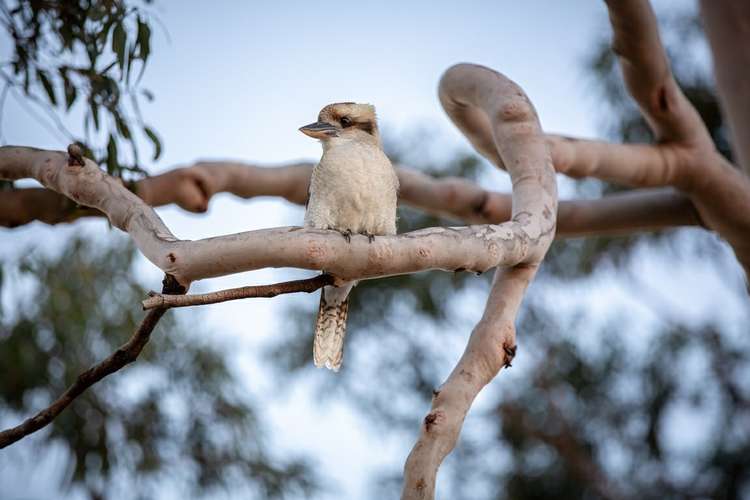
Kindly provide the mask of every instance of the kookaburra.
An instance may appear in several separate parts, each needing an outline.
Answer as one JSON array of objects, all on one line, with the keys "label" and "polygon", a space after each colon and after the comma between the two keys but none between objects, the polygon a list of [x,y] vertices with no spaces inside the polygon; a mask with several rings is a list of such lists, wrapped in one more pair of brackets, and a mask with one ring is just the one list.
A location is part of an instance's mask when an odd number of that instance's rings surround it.
[{"label": "kookaburra", "polygon": [[[345,102],[328,105],[319,112],[318,121],[300,128],[307,136],[322,140],[323,152],[320,162],[313,168],[305,217],[305,227],[338,230],[349,242],[352,234],[366,235],[371,243],[376,235],[396,235],[396,215],[398,179],[391,163],[383,151],[376,121],[375,109],[372,105]],[[348,282],[338,287],[328,286],[323,288],[315,327],[313,355],[315,365],[338,371],[342,363],[349,294],[356,282]]]}]

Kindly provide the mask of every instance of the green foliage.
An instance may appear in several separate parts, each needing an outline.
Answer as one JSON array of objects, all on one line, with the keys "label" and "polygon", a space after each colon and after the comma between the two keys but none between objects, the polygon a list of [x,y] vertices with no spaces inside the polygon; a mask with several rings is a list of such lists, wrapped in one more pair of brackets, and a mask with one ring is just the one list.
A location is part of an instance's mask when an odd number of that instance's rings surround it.
[{"label": "green foliage", "polygon": [[[53,441],[65,445],[71,473],[61,490],[71,486],[83,487],[94,498],[153,498],[164,484],[190,492],[191,499],[237,487],[263,498],[294,498],[316,491],[317,478],[308,464],[299,458],[278,460],[265,444],[264,427],[246,388],[228,366],[228,352],[202,339],[212,337],[199,330],[200,321],[178,322],[169,312],[161,321],[138,361],[87,390],[43,432],[27,439],[0,453],[0,469],[18,447],[48,448]],[[7,417],[10,410],[15,416],[3,419],[4,424],[32,414],[61,394],[80,372],[109,354],[128,339],[144,314],[137,305],[145,295],[133,267],[134,248],[119,238],[109,248],[100,248],[86,240],[74,238],[56,259],[32,254],[21,261],[4,265],[5,280],[12,280],[15,299],[10,310],[4,312],[0,326],[0,408]],[[117,490],[124,476],[131,483],[126,492]]]},{"label": "green foliage", "polygon": [[[153,99],[153,93],[138,86],[151,53],[151,26],[153,16],[149,9],[150,1],[101,1],[80,0],[63,2],[35,0],[8,3],[4,0],[0,4],[0,19],[13,45],[10,60],[0,62],[0,75],[5,85],[4,95],[9,90],[22,93],[26,100],[43,111],[45,126],[50,124],[70,142],[79,142],[87,155],[106,167],[109,174],[131,178],[141,177],[146,173],[140,166],[137,134],[141,134],[153,144],[153,160],[158,159],[162,148],[157,134],[143,120],[139,104],[140,98]],[[77,105],[82,108],[84,137],[77,137],[64,126],[61,117]]]}]

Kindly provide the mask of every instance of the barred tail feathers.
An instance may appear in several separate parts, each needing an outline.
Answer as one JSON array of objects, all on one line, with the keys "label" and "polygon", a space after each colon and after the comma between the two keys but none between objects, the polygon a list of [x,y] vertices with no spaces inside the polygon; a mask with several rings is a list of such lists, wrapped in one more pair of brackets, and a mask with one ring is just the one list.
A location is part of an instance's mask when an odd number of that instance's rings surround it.
[{"label": "barred tail feathers", "polygon": [[336,372],[340,369],[343,358],[343,344],[346,331],[346,323],[348,312],[348,295],[354,283],[352,282],[339,287],[324,287],[321,296],[320,304],[315,326],[313,349],[313,357],[315,366],[328,368]]}]

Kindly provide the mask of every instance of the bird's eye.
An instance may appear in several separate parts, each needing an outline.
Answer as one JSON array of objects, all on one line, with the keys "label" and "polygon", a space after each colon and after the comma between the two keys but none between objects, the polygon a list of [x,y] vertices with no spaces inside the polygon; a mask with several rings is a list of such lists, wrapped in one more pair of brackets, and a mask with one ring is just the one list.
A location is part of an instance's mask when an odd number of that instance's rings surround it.
[{"label": "bird's eye", "polygon": [[352,124],[352,122],[350,118],[345,116],[340,119],[340,124],[341,122],[342,127],[346,128],[351,126]]}]

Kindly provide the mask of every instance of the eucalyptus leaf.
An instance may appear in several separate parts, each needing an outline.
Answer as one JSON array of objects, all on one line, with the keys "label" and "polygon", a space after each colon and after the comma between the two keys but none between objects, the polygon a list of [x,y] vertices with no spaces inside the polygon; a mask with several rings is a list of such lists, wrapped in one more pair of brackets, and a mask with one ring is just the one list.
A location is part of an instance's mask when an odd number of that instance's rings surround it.
[{"label": "eucalyptus leaf", "polygon": [[161,155],[162,151],[162,147],[161,142],[154,130],[148,126],[144,126],[144,132],[151,141],[154,147],[153,161],[156,161]]},{"label": "eucalyptus leaf", "polygon": [[112,50],[116,55],[118,64],[121,70],[124,70],[125,60],[125,56],[127,40],[126,33],[122,22],[118,22],[115,27],[112,38]]},{"label": "eucalyptus leaf", "polygon": [[48,97],[50,102],[53,106],[57,106],[57,100],[54,89],[53,85],[47,72],[43,70],[37,70],[37,75]]}]

